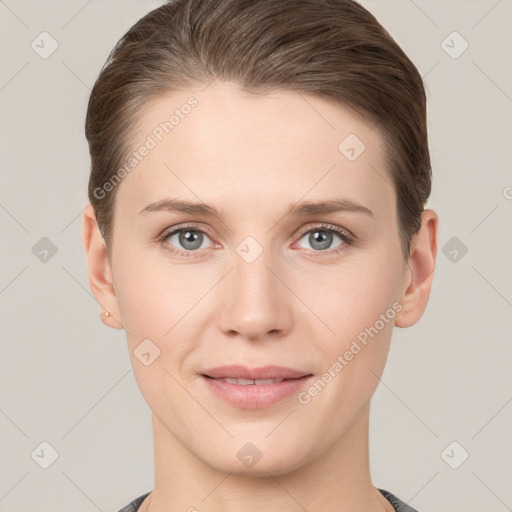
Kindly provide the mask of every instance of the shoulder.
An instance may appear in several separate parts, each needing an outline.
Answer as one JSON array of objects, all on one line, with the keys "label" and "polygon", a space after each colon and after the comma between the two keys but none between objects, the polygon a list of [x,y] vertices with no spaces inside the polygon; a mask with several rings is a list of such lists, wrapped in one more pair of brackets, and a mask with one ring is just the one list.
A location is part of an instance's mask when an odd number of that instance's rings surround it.
[{"label": "shoulder", "polygon": [[391,504],[394,508],[396,512],[418,512],[418,511],[402,501],[390,492],[383,489],[377,488],[380,492]]},{"label": "shoulder", "polygon": [[118,511],[121,512],[137,512],[137,511],[146,497],[149,495],[150,491],[147,492],[147,493],[137,498],[127,505],[120,510]]}]

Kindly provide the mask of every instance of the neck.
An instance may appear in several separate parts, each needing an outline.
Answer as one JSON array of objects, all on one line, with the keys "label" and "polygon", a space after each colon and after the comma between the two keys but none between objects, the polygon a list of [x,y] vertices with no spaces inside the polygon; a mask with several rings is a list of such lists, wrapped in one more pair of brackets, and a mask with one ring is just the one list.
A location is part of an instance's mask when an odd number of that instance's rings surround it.
[{"label": "neck", "polygon": [[293,512],[346,512],[356,510],[364,510],[370,512],[393,512],[393,507],[372,484],[370,474],[368,444],[369,404],[360,411],[352,424],[335,444],[323,453],[319,453],[309,462],[288,472],[281,471],[256,477],[241,473],[224,473],[210,466],[192,453],[153,415],[153,424],[155,467],[155,487],[140,508],[140,512],[166,512],[178,510],[194,512],[232,512],[242,510],[249,512],[260,511],[264,502],[266,512],[288,511]]}]

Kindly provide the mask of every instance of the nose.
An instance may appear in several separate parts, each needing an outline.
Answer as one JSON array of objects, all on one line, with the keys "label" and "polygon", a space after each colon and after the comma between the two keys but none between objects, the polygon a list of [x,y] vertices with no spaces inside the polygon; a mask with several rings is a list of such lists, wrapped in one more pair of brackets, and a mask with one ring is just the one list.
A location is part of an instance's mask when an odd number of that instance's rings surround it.
[{"label": "nose", "polygon": [[284,283],[287,279],[280,274],[279,267],[268,252],[264,251],[258,258],[250,263],[246,261],[235,252],[233,256],[233,269],[223,281],[221,293],[223,295],[222,306],[218,317],[219,327],[225,335],[253,340],[275,339],[286,335],[292,327],[292,318],[291,303],[293,299],[293,295]]}]

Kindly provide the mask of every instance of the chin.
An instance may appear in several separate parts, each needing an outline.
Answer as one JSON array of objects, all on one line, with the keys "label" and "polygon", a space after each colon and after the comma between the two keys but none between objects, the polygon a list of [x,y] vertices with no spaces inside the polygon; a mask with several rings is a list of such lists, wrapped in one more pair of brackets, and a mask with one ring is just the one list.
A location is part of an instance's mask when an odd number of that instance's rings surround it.
[{"label": "chin", "polygon": [[212,459],[202,457],[203,461],[218,471],[239,476],[266,477],[270,474],[274,476],[288,474],[301,467],[305,462],[298,456],[296,447],[290,446],[290,450],[280,450],[276,447],[270,446],[267,439],[267,445],[263,447],[263,442],[258,444],[249,442],[245,443],[236,443],[236,447],[233,448],[234,457],[228,456],[225,451]]}]

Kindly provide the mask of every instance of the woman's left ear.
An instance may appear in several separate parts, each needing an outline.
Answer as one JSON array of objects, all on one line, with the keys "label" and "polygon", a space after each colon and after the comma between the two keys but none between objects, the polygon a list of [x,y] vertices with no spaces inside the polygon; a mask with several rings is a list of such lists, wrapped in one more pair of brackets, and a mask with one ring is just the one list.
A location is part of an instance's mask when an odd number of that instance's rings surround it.
[{"label": "woman's left ear", "polygon": [[400,298],[402,308],[395,317],[395,327],[408,327],[414,325],[421,317],[426,309],[432,285],[438,246],[438,217],[435,211],[427,209],[422,212],[421,219],[421,227],[411,240],[410,253],[407,263],[410,276],[404,283],[404,289]]}]

